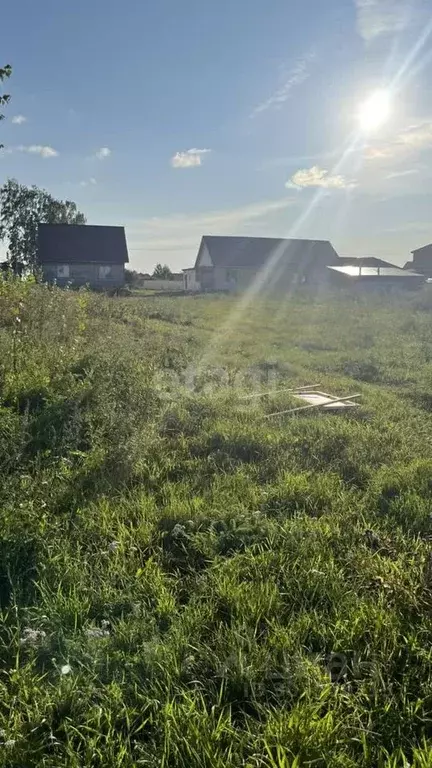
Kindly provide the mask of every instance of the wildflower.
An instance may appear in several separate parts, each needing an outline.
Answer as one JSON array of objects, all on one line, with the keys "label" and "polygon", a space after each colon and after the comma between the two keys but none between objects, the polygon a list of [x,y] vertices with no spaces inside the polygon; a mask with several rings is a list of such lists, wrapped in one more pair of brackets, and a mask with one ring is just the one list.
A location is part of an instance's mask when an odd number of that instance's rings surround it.
[{"label": "wildflower", "polygon": [[32,646],[34,647],[42,643],[46,636],[46,633],[42,630],[37,630],[30,628],[26,628],[23,630],[23,634],[20,640],[20,645],[24,646]]},{"label": "wildflower", "polygon": [[70,674],[72,670],[72,669],[68,662],[67,664],[63,665],[60,670],[62,675],[66,675]]},{"label": "wildflower", "polygon": [[186,536],[186,530],[184,526],[178,523],[173,527],[172,534],[173,538],[180,538]]},{"label": "wildflower", "polygon": [[88,638],[94,639],[98,639],[108,637],[110,633],[107,629],[103,628],[93,627],[91,627],[86,630],[86,634]]}]

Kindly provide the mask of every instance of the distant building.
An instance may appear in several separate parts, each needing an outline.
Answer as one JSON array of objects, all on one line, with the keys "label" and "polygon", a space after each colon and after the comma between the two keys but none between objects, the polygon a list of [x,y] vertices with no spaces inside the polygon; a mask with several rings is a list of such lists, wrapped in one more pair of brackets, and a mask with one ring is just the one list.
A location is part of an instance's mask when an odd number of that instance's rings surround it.
[{"label": "distant building", "polygon": [[196,271],[194,267],[190,268],[183,269],[183,287],[185,291],[191,292],[195,292],[200,291],[200,284],[197,279]]},{"label": "distant building", "polygon": [[381,291],[385,292],[389,291],[409,289],[415,289],[421,286],[425,281],[424,276],[415,272],[396,267],[383,267],[379,266],[373,267],[366,267],[360,266],[349,265],[345,266],[329,266],[328,269],[331,274],[331,284],[335,287],[348,288],[352,288],[370,291]]},{"label": "distant building", "polygon": [[404,269],[412,269],[424,275],[428,278],[432,278],[432,243],[412,251],[413,259],[405,264]]},{"label": "distant building", "polygon": [[366,257],[354,257],[340,256],[338,262],[338,266],[376,267],[391,268],[395,267],[395,265],[389,262],[383,260],[379,258],[370,256]]},{"label": "distant building", "polygon": [[129,261],[124,227],[113,226],[73,225],[61,224],[40,224],[38,228],[38,261],[41,266],[44,280],[62,286],[69,284],[76,286],[88,285],[96,289],[115,289],[123,286],[125,282],[125,264]]},{"label": "distant building", "polygon": [[321,286],[328,280],[327,265],[338,264],[338,255],[329,241],[251,237],[203,236],[195,263],[195,280],[203,291],[243,291],[257,279],[265,288],[282,288],[303,284]]}]

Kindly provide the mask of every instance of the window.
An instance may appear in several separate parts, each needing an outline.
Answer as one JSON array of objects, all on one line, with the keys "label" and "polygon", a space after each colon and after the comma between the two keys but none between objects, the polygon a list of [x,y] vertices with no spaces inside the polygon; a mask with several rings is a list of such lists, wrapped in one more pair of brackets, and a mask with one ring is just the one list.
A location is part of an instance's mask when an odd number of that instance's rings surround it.
[{"label": "window", "polygon": [[69,266],[68,264],[65,264],[61,265],[57,265],[56,270],[56,276],[59,278],[68,278],[70,274],[69,270]]},{"label": "window", "polygon": [[237,281],[238,274],[236,269],[227,269],[226,272],[226,282],[235,284]]},{"label": "window", "polygon": [[105,279],[110,277],[111,275],[111,266],[107,265],[100,265],[98,269],[98,275],[100,279]]}]

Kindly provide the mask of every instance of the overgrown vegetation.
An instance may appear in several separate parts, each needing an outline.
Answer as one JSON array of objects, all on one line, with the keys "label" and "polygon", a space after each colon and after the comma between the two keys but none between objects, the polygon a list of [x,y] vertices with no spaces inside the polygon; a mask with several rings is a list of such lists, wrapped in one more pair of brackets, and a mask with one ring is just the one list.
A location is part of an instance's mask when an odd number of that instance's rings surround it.
[{"label": "overgrown vegetation", "polygon": [[[0,767],[42,766],[159,766],[165,768],[285,768],[297,766],[387,768],[431,766],[432,644],[432,395],[431,301],[427,292],[405,299],[343,301],[308,297],[252,302],[242,314],[234,297],[112,298],[4,278],[0,284],[0,492],[2,508],[0,544]],[[362,407],[347,416],[311,413],[284,420],[263,420],[264,414],[291,404],[289,393],[242,401],[241,395],[310,383],[341,394],[362,393]]]}]

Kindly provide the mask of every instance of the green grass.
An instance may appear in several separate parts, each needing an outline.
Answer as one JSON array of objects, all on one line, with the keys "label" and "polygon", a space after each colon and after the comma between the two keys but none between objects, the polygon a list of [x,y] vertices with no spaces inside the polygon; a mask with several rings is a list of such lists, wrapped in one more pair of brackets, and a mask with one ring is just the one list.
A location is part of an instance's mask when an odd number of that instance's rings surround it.
[{"label": "green grass", "polygon": [[[392,299],[297,296],[255,300],[241,312],[234,296],[108,298],[11,280],[0,282],[0,767],[49,767],[267,768],[330,767],[399,768],[432,766],[432,301],[428,292]],[[347,415],[307,412],[294,418],[264,419],[266,413],[290,407],[293,397],[283,393],[245,402],[241,395],[311,383],[341,395],[361,392],[361,406]]]}]

